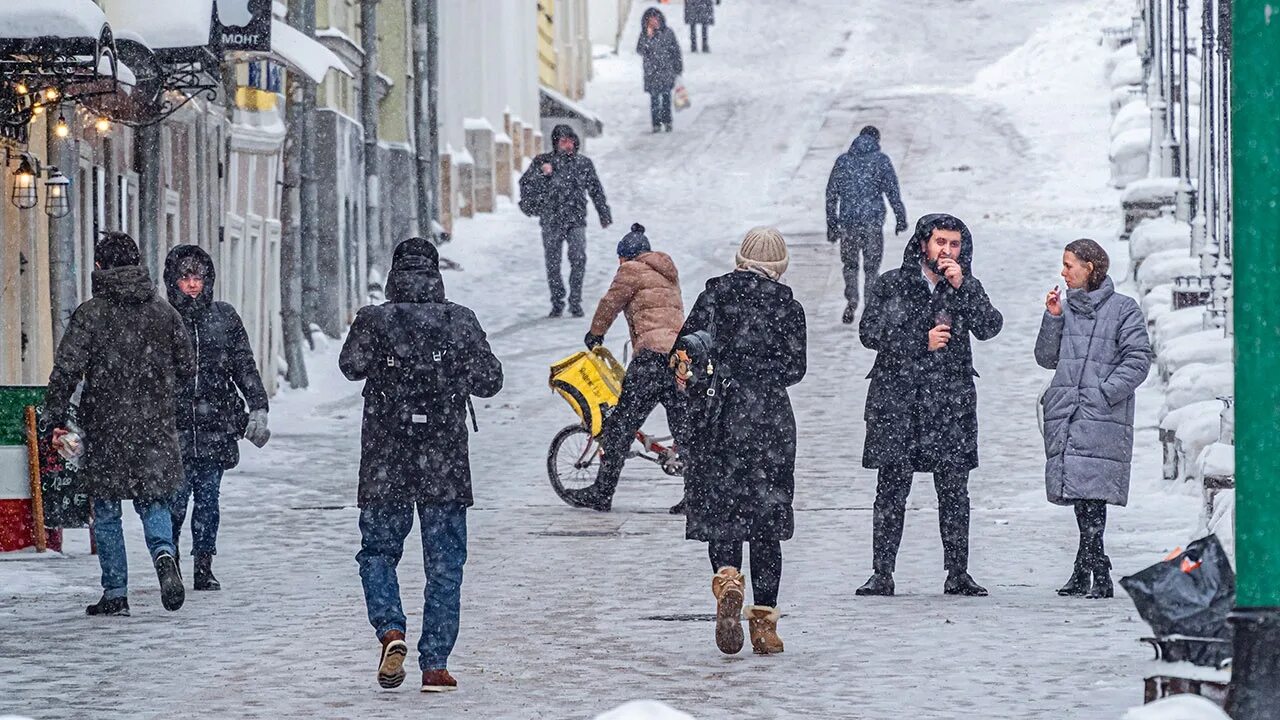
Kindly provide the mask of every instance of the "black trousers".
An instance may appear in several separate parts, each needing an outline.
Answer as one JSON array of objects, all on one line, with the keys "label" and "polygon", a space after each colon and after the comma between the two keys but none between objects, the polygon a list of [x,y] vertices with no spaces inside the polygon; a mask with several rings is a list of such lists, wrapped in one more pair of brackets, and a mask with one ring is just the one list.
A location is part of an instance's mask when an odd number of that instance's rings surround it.
[{"label": "black trousers", "polygon": [[884,246],[883,225],[853,225],[839,228],[840,257],[842,262],[845,285],[845,296],[848,303],[856,307],[859,302],[859,278],[860,270],[865,276],[865,287],[869,288],[874,280],[878,277],[883,257]]},{"label": "black trousers", "polygon": [[626,371],[618,404],[604,420],[602,432],[602,458],[596,481],[596,488],[610,496],[614,493],[629,449],[647,417],[661,403],[666,411],[669,427],[678,448],[686,447],[686,412],[684,396],[677,390],[673,373],[667,368],[667,356],[651,350],[642,350],[633,358]]},{"label": "black trousers", "polygon": [[[776,607],[782,571],[782,550],[780,541],[750,541],[750,579],[754,604],[769,607]],[[708,546],[713,573],[726,566],[742,569],[743,557],[743,541],[711,541]]]},{"label": "black trousers", "polygon": [[[881,468],[878,472],[876,497],[873,518],[873,565],[875,572],[891,574],[895,571],[897,556],[904,528],[906,504],[914,474],[912,470],[901,468]],[[938,502],[940,532],[944,550],[944,567],[951,572],[967,571],[969,544],[970,502],[967,485],[969,474],[967,470],[952,470],[933,473]]]},{"label": "black trousers", "polygon": [[1073,503],[1080,537],[1076,561],[1077,567],[1090,570],[1101,570],[1110,568],[1109,560],[1105,553],[1104,540],[1107,512],[1106,502],[1101,500],[1083,500]]},{"label": "black trousers", "polygon": [[672,124],[672,92],[669,90],[664,92],[658,92],[650,93],[651,107],[651,121],[653,126],[668,125]]},{"label": "black trousers", "polygon": [[709,51],[708,38],[708,25],[704,23],[693,23],[689,24],[691,36],[691,52],[698,52],[698,28],[701,27],[702,42],[703,50]]}]

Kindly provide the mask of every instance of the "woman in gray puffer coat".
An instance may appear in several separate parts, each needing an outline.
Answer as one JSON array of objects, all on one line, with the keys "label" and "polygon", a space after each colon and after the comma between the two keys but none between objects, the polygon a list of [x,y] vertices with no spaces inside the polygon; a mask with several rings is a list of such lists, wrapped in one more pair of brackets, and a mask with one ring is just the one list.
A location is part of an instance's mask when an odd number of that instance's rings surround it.
[{"label": "woman in gray puffer coat", "polygon": [[1114,592],[1103,541],[1107,504],[1126,505],[1128,497],[1134,430],[1135,390],[1147,377],[1152,357],[1145,319],[1135,299],[1117,293],[1108,275],[1109,257],[1095,241],[1083,239],[1068,244],[1064,252],[1062,276],[1068,287],[1064,303],[1057,285],[1046,297],[1046,307],[1034,352],[1039,366],[1057,370],[1041,401],[1043,409],[1047,496],[1051,502],[1075,507],[1080,537],[1073,575],[1057,593],[1065,596],[1112,597]]}]

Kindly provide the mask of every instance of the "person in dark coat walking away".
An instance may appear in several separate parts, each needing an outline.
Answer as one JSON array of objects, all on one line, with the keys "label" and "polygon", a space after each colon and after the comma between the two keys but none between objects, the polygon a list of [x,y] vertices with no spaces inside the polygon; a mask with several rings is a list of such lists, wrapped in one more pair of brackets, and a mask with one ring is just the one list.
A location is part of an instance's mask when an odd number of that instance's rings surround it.
[{"label": "person in dark coat walking away", "polygon": [[701,26],[702,46],[702,52],[706,53],[710,52],[708,40],[708,28],[715,23],[715,6],[720,4],[720,0],[685,0],[684,21],[690,28],[691,52],[698,53],[698,30]]},{"label": "person in dark coat walking away", "polygon": [[883,225],[886,217],[885,198],[895,213],[895,235],[908,229],[906,210],[900,196],[898,179],[890,158],[880,149],[880,132],[875,126],[864,127],[847,152],[839,156],[829,177],[826,192],[827,237],[830,243],[838,243],[844,272],[846,304],[842,319],[846,325],[854,322],[859,302],[859,271],[864,272],[868,289],[879,274],[884,250]]},{"label": "person in dark coat walking away", "polygon": [[472,310],[446,300],[437,251],[430,241],[415,237],[398,244],[387,279],[385,304],[360,308],[339,356],[341,370],[349,380],[365,382],[358,497],[362,543],[357,558],[369,617],[382,646],[377,677],[382,688],[396,688],[404,681],[406,619],[402,607],[396,570],[417,509],[423,546],[426,584],[422,631],[418,645],[423,692],[438,692],[457,688],[446,666],[459,631],[461,582],[467,554],[466,509],[473,504],[468,445],[468,415],[472,396],[491,397],[503,387],[502,366],[490,348],[483,330]]},{"label": "person in dark coat walking away", "polygon": [[211,257],[197,245],[178,245],[166,257],[164,280],[170,304],[180,313],[193,340],[197,373],[179,385],[176,412],[185,478],[172,499],[173,544],[178,545],[189,502],[194,494],[191,528],[194,590],[220,590],[220,583],[211,571],[220,519],[219,496],[223,472],[236,466],[239,460],[238,441],[242,436],[261,448],[271,436],[267,424],[269,404],[243,322],[231,304],[213,301],[216,276]]},{"label": "person in dark coat walking away", "polygon": [[539,217],[552,307],[550,317],[560,317],[563,312],[566,292],[561,270],[561,261],[566,245],[570,268],[568,299],[570,313],[575,317],[582,317],[582,286],[586,265],[587,196],[596,208],[602,228],[608,228],[613,221],[604,191],[592,161],[580,152],[580,139],[569,125],[558,125],[553,129],[551,139],[553,152],[540,154],[534,158],[520,179],[520,208],[526,215]]},{"label": "person in dark coat walking away", "polygon": [[710,280],[684,323],[674,356],[678,377],[687,377],[687,365],[705,363],[687,354],[691,339],[703,333],[712,348],[714,371],[709,377],[715,394],[689,392],[689,464],[686,470],[686,538],[708,542],[713,573],[712,592],[717,601],[716,642],[722,653],[735,654],[744,645],[740,616],[744,598],[743,543],[749,543],[754,605],[746,609],[753,651],[759,655],[783,652],[783,643],[777,634],[778,596],[782,570],[781,542],[791,538],[794,530],[793,497],[797,430],[787,388],[800,382],[807,370],[807,337],[804,310],[788,287],[779,281],[790,258],[784,238],[774,227],[749,230],[736,256],[736,271]]},{"label": "person in dark coat walking away", "polygon": [[682,54],[674,32],[667,24],[665,16],[656,8],[649,8],[643,13],[641,29],[635,51],[642,56],[644,89],[650,96],[651,121],[653,132],[658,133],[664,129],[669,133],[672,129],[672,94],[677,78],[683,74]]},{"label": "person in dark coat walking away", "polygon": [[1002,329],[1003,315],[993,307],[979,280],[972,275],[973,239],[962,221],[944,213],[922,216],[904,251],[901,267],[884,273],[872,284],[858,333],[864,346],[877,352],[865,409],[866,435],[862,466],[878,471],[873,523],[874,575],[856,591],[858,595],[893,595],[893,574],[904,525],[906,503],[915,471],[934,473],[947,578],[943,592],[956,595],[987,595],[968,573],[970,504],[968,492],[969,471],[978,466],[976,396],[970,336],[988,341]]},{"label": "person in dark coat walking away", "polygon": [[83,431],[84,470],[93,504],[93,532],[102,573],[103,598],[86,609],[88,615],[129,615],[127,562],[121,515],[121,500],[130,498],[142,522],[144,535],[160,584],[162,602],[167,611],[181,608],[186,597],[175,556],[169,501],[184,476],[174,413],[179,384],[194,376],[195,364],[192,343],[179,313],[157,293],[134,240],[124,233],[103,233],[94,245],[93,297],[76,308],[59,345],[48,384],[43,422],[58,448],[67,434],[69,404],[78,384],[83,381],[77,419]]},{"label": "person in dark coat walking away", "polygon": [[584,340],[588,350],[603,344],[606,333],[620,313],[626,317],[635,354],[627,368],[618,403],[604,420],[601,444],[601,462],[595,483],[589,487],[566,492],[572,505],[608,512],[629,449],[648,415],[661,403],[666,411],[668,422],[678,449],[685,445],[683,397],[679,394],[668,366],[668,356],[684,321],[683,305],[677,268],[669,255],[652,250],[643,226],[636,223],[617,245],[619,268],[609,289],[599,303],[589,331]]},{"label": "person in dark coat walking away", "polygon": [[1050,502],[1074,507],[1080,537],[1073,572],[1066,585],[1057,591],[1059,595],[1111,598],[1114,590],[1103,539],[1108,504],[1127,505],[1134,432],[1135,392],[1148,375],[1152,357],[1146,321],[1136,300],[1116,292],[1109,274],[1109,255],[1093,240],[1081,239],[1066,245],[1061,275],[1068,287],[1065,302],[1057,285],[1047,294],[1042,322],[1034,350],[1037,364],[1056,373],[1043,396],[1046,490]]}]

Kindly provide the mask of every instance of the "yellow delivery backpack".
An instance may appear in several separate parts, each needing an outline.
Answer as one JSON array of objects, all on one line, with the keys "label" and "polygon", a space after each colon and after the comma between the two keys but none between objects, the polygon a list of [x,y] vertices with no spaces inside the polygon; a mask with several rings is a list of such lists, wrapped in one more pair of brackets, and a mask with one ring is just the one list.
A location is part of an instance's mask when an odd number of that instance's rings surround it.
[{"label": "yellow delivery backpack", "polygon": [[567,401],[593,436],[599,436],[602,431],[603,418],[607,411],[618,403],[625,369],[605,347],[598,346],[592,350],[579,352],[552,365],[550,369],[550,387]]}]

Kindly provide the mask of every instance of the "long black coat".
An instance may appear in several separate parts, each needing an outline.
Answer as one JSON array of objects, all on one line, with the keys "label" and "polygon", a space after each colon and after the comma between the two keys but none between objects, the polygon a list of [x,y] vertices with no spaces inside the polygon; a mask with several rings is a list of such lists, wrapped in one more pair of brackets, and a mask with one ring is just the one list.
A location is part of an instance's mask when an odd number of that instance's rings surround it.
[{"label": "long black coat", "polygon": [[[657,8],[650,8],[643,13],[640,33],[635,51],[643,57],[643,86],[646,93],[663,93],[671,91],[674,87],[676,80],[683,72],[682,52],[674,31],[668,26],[664,15]],[[651,38],[646,31],[648,18],[654,14],[660,19],[660,26]]]},{"label": "long black coat", "polygon": [[[196,375],[179,384],[176,408],[176,418],[184,464],[227,469],[235,467],[239,460],[238,441],[243,437],[249,411],[269,409],[269,403],[242,320],[231,304],[213,301],[216,274],[211,257],[197,245],[180,245],[173,248],[165,260],[164,279],[169,301],[180,313],[192,338],[196,361]],[[178,266],[185,258],[196,258],[205,268],[203,292],[196,298],[188,297],[177,288]]]},{"label": "long black coat", "polygon": [[852,142],[849,150],[839,156],[830,174],[826,190],[826,215],[829,228],[872,225],[878,227],[882,225],[886,216],[885,205],[886,197],[899,222],[906,223],[906,209],[901,199],[898,179],[891,161],[881,150],[878,139],[868,135],[861,135]]},{"label": "long black coat", "polygon": [[77,308],[58,347],[48,385],[43,423],[46,430],[66,426],[70,399],[81,379],[84,383],[76,419],[83,430],[86,454],[84,470],[92,497],[103,499],[169,500],[184,475],[174,412],[178,385],[195,374],[195,362],[191,341],[179,313],[157,294],[146,267],[124,266],[92,273],[93,297]]},{"label": "long black coat", "polygon": [[360,309],[340,354],[340,368],[349,380],[365,380],[358,503],[360,507],[411,502],[473,504],[468,444],[468,396],[491,397],[502,388],[502,365],[492,352],[476,316],[469,308],[446,301],[438,269],[397,269],[394,264],[387,281],[387,303]]},{"label": "long black coat", "polygon": [[750,271],[737,271],[710,280],[689,314],[680,335],[706,330],[714,336],[715,352],[722,369],[727,368],[733,379],[729,388],[721,391],[723,406],[717,423],[707,424],[695,403],[691,408],[690,464],[685,475],[687,508],[686,537],[697,540],[788,540],[794,532],[793,499],[797,428],[787,389],[801,380],[807,371],[807,335],[804,311],[789,287]]},{"label": "long black coat", "polygon": [[687,24],[703,24],[710,25],[714,24],[715,18],[715,6],[718,0],[685,0],[684,7],[684,22]]},{"label": "long black coat", "polygon": [[[865,468],[906,467],[918,472],[971,469],[978,467],[976,397],[970,335],[980,340],[992,339],[1002,328],[1003,316],[992,305],[980,282],[970,272],[974,244],[967,228],[962,229],[962,251],[957,260],[964,270],[964,280],[957,290],[943,278],[932,292],[922,274],[920,243],[931,235],[941,215],[923,216],[904,251],[902,267],[884,273],[872,284],[858,333],[864,346],[877,352],[865,408],[866,436],[862,463]],[[952,316],[952,336],[947,346],[937,351],[928,351],[928,335],[942,309]]]},{"label": "long black coat", "polygon": [[[611,212],[601,183],[592,161],[580,153],[580,139],[569,125],[557,125],[552,132],[552,152],[536,155],[519,180],[521,210],[527,215],[540,217],[540,227],[561,229],[585,227],[587,223],[587,196],[593,202],[602,225],[612,224]],[[561,138],[571,138],[574,142],[574,153],[565,153],[558,149]],[[543,174],[542,166],[548,163],[552,165],[553,170],[550,176]]]}]

